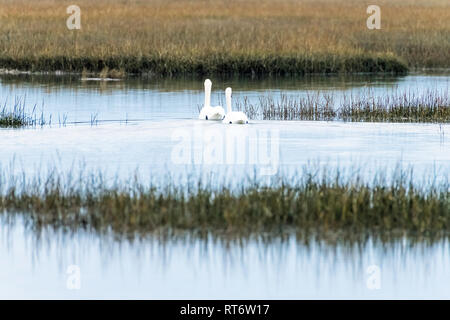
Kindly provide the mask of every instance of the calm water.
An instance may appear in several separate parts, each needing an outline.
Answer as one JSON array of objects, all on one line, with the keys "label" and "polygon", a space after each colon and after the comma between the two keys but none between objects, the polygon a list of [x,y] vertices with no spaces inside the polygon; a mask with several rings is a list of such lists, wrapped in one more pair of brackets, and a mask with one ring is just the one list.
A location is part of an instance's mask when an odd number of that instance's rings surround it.
[{"label": "calm water", "polygon": [[[25,99],[30,110],[35,103],[47,119],[52,116],[53,126],[35,129],[0,129],[0,163],[3,168],[35,174],[55,165],[63,171],[78,170],[79,166],[90,169],[100,169],[126,179],[137,167],[143,173],[142,177],[159,180],[168,174],[174,176],[213,174],[238,183],[246,175],[253,172],[262,180],[277,175],[289,174],[310,163],[348,170],[349,176],[356,169],[369,180],[378,172],[389,172],[397,165],[414,167],[417,180],[436,175],[438,179],[448,179],[450,170],[450,125],[281,121],[253,121],[248,126],[238,127],[196,120],[199,105],[203,102],[202,80],[183,79],[171,80],[82,81],[75,77],[1,76],[0,81],[0,99],[11,103],[17,97]],[[275,241],[266,245],[254,240],[240,246],[211,241],[190,240],[161,242],[154,239],[139,243],[117,242],[112,239],[79,233],[71,237],[46,232],[41,238],[18,220],[14,226],[0,221],[0,298],[266,298],[450,298],[450,255],[448,242],[443,240],[432,244],[399,242],[384,246],[371,240],[361,245],[329,245],[312,242],[310,246],[301,245],[293,238],[283,243]],[[271,96],[279,100],[281,93],[299,97],[318,90],[336,95],[365,93],[368,89],[376,96],[396,91],[417,93],[429,90],[448,91],[450,78],[448,74],[419,75],[400,77],[365,76],[351,77],[310,77],[301,79],[243,80],[213,80],[213,104],[224,101],[223,88],[233,86],[233,97],[257,102],[260,96]],[[79,267],[81,278],[81,290],[68,290],[66,269],[71,265]],[[366,284],[372,274],[368,266],[376,266],[380,272],[380,290],[371,290]],[[67,116],[67,126],[59,126],[57,120]],[[96,125],[91,125],[91,118],[99,120]]]},{"label": "calm water", "polygon": [[[210,241],[186,240],[163,242],[152,240],[132,243],[126,242],[116,242],[111,238],[102,238],[82,233],[72,237],[45,231],[38,240],[35,235],[20,224],[13,227],[0,226],[0,298],[52,298],[65,299],[80,298],[171,299],[283,299],[308,298],[328,299],[335,298],[372,299],[395,298],[450,298],[450,246],[448,241],[441,241],[433,244],[401,242],[385,245],[369,241],[363,244],[346,245],[342,244],[336,246],[313,242],[307,246],[298,242],[292,237],[284,241],[273,241],[268,244],[253,240],[241,245]],[[70,289],[72,272],[71,266],[76,266],[80,276],[79,289]],[[379,276],[379,283],[371,282],[377,271]]]},{"label": "calm water", "polygon": [[[36,168],[58,165],[62,169],[69,169],[83,161],[83,167],[101,167],[111,173],[126,177],[136,168],[156,178],[168,172],[174,176],[188,172],[220,173],[239,179],[256,168],[258,175],[263,176],[294,171],[311,161],[327,165],[347,168],[364,167],[362,174],[372,177],[381,166],[392,168],[399,164],[414,167],[418,176],[423,176],[438,167],[441,176],[448,172],[450,156],[448,134],[450,125],[422,124],[398,124],[288,121],[254,121],[246,127],[224,126],[220,123],[196,120],[199,106],[203,101],[203,85],[201,80],[164,80],[82,81],[78,78],[32,77],[0,77],[0,99],[11,102],[17,97],[25,99],[30,110],[37,102],[37,110],[43,109],[45,118],[52,116],[52,128],[17,130],[1,130],[2,140],[1,164],[6,165],[14,159],[16,170],[35,172]],[[368,89],[376,96],[395,91],[419,93],[429,90],[448,91],[450,75],[414,75],[400,78],[375,76],[341,77],[312,77],[294,80],[213,80],[213,104],[223,101],[223,88],[233,86],[235,100],[245,97],[255,102],[262,96],[271,96],[278,99],[282,93],[299,97],[318,90],[336,95],[365,93]],[[68,123],[78,122],[62,127],[57,122],[65,116]],[[99,119],[98,125],[91,126],[91,118]]]},{"label": "calm water", "polygon": [[[203,104],[203,79],[171,79],[112,81],[82,81],[77,77],[15,76],[0,76],[0,97],[2,104],[5,100],[14,101],[15,97],[25,98],[30,108],[35,104],[47,114],[53,116],[53,121],[57,122],[58,116],[67,115],[69,122],[90,122],[91,116],[96,115],[100,121],[123,120],[163,120],[170,119],[185,120],[198,118],[198,105]],[[429,75],[414,75],[403,77],[373,76],[333,77],[313,76],[299,79],[239,80],[227,80],[213,79],[212,96],[212,106],[220,103],[224,104],[224,89],[229,86],[233,88],[233,99],[240,100],[246,96],[250,102],[257,102],[261,96],[272,96],[276,99],[282,93],[296,97],[319,91],[337,94],[363,93],[370,89],[375,96],[395,91],[405,92],[423,92],[427,90],[449,91],[450,75],[445,73]]]}]

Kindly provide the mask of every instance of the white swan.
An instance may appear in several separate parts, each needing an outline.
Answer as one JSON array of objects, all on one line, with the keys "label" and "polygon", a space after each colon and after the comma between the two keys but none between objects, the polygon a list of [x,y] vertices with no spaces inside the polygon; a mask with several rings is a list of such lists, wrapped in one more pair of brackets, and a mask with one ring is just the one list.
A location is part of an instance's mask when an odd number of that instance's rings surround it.
[{"label": "white swan", "polygon": [[223,123],[234,124],[246,124],[248,123],[248,119],[246,115],[242,112],[233,112],[232,109],[232,101],[231,103],[232,90],[231,88],[227,88],[225,92],[226,96],[227,112],[223,121]]},{"label": "white swan", "polygon": [[200,112],[199,119],[206,120],[221,120],[223,119],[225,115],[225,111],[224,110],[221,106],[211,107],[210,103],[211,93],[212,82],[208,79],[206,79],[204,83],[205,91],[205,99],[204,106],[201,110]]}]

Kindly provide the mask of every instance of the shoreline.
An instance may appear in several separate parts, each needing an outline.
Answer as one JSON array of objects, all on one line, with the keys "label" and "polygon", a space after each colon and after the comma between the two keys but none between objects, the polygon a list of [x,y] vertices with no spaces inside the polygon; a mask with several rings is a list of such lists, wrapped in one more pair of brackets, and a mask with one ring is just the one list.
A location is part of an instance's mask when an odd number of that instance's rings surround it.
[{"label": "shoreline", "polygon": [[[101,77],[99,72],[86,72],[57,70],[41,71],[24,70],[14,69],[0,68],[0,76],[45,76],[62,77],[69,76],[80,77],[80,80],[87,80],[96,79],[104,81],[110,80],[115,81],[122,80],[126,80],[130,78],[138,79],[157,78],[170,79],[185,78],[202,79],[206,76],[195,74],[179,74],[170,76],[166,76],[148,73],[125,73],[124,76],[115,78]],[[322,73],[318,72],[314,73],[307,73],[297,77],[329,77],[342,76],[346,77],[357,76],[368,76],[372,75],[377,76],[389,75],[400,76],[423,75],[446,75],[450,74],[450,68],[444,67],[425,67],[421,68],[409,68],[405,73],[382,72],[361,72],[341,73],[337,72],[333,73]],[[250,76],[231,74],[226,74],[224,75],[214,75],[215,77],[220,79],[239,78],[263,78],[284,78],[288,79],[296,76],[294,75],[270,75]]]},{"label": "shoreline", "polygon": [[19,75],[24,74],[73,75],[91,75],[114,78],[124,78],[128,76],[161,77],[173,77],[190,75],[199,76],[243,76],[247,77],[266,76],[290,76],[356,74],[393,74],[398,75],[407,74],[410,70],[406,63],[393,56],[374,54],[372,55],[359,55],[344,57],[330,55],[323,58],[306,58],[294,55],[254,56],[197,57],[194,61],[183,61],[183,58],[158,58],[150,56],[141,58],[133,57],[121,57],[117,59],[113,57],[104,59],[96,58],[79,58],[61,57],[29,59],[0,58],[0,75],[7,74]]}]

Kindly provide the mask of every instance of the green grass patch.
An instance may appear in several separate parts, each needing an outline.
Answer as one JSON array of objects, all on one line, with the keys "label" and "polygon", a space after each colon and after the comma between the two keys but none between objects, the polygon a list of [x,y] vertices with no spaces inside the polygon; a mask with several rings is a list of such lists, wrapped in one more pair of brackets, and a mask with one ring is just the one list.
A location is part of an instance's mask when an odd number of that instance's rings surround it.
[{"label": "green grass patch", "polygon": [[402,234],[427,235],[446,234],[450,229],[450,202],[448,181],[431,183],[426,187],[417,187],[413,182],[413,174],[397,173],[390,183],[385,179],[377,179],[367,184],[358,176],[344,180],[340,174],[319,174],[305,169],[303,173],[288,179],[274,179],[275,183],[267,185],[251,180],[237,188],[198,181],[194,181],[185,186],[179,186],[169,179],[163,187],[141,183],[138,178],[122,183],[117,182],[108,186],[101,174],[63,174],[53,173],[33,180],[25,174],[16,176],[4,172],[0,181],[0,213],[11,215],[21,215],[36,228],[51,227],[75,231],[85,229],[100,233],[112,231],[118,235],[135,234],[150,234],[164,230],[186,231],[198,234],[216,234],[243,235],[270,233],[275,234],[288,230],[306,234],[310,232],[345,232],[357,235],[369,233],[378,234],[397,231]]}]

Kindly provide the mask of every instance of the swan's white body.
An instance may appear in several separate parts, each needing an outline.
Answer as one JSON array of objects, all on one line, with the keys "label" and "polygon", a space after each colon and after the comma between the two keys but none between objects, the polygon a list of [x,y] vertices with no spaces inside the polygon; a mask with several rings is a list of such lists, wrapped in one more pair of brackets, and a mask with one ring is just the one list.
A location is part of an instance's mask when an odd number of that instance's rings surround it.
[{"label": "swan's white body", "polygon": [[201,110],[199,115],[199,119],[206,120],[221,120],[223,119],[225,115],[225,111],[224,110],[221,106],[217,106],[213,107],[210,105],[211,93],[212,82],[208,79],[206,79],[204,84],[205,90],[205,101],[204,106]]},{"label": "swan's white body", "polygon": [[232,109],[232,101],[231,103],[232,90],[231,88],[227,88],[225,92],[226,96],[227,112],[224,119],[223,118],[223,123],[232,124],[246,124],[248,123],[248,119],[246,115],[242,112],[233,112]]}]

